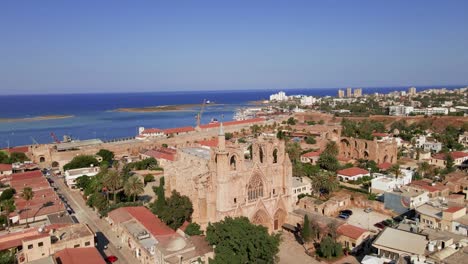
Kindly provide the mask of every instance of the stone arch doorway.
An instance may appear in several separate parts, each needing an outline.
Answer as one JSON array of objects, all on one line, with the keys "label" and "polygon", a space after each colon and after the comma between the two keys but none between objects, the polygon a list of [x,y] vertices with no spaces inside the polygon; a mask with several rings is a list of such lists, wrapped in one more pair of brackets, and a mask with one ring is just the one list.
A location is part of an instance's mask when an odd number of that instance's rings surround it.
[{"label": "stone arch doorway", "polygon": [[366,161],[369,157],[369,153],[366,151],[364,151],[363,156],[364,154],[364,159],[366,159]]},{"label": "stone arch doorway", "polygon": [[286,212],[282,209],[278,209],[275,214],[274,217],[274,230],[276,230],[280,229],[283,224],[285,223],[286,219]]},{"label": "stone arch doorway", "polygon": [[45,161],[45,157],[41,156],[39,159],[40,164],[41,163],[44,163]]},{"label": "stone arch doorway", "polygon": [[265,211],[261,209],[257,211],[252,218],[251,222],[254,224],[259,225],[266,226],[264,227],[270,228],[270,222],[268,214]]}]

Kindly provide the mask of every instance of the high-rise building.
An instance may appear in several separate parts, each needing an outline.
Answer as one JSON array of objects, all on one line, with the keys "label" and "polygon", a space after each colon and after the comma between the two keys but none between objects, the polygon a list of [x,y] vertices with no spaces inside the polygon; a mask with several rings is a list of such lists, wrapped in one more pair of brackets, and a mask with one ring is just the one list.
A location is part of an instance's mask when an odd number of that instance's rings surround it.
[{"label": "high-rise building", "polygon": [[362,88],[356,88],[354,91],[354,97],[361,97],[362,95]]},{"label": "high-rise building", "polygon": [[411,97],[411,95],[416,95],[416,87],[411,87],[408,89],[408,93]]},{"label": "high-rise building", "polygon": [[348,87],[347,89],[346,87],[346,96],[348,97],[352,97],[353,93],[352,92],[352,88]]},{"label": "high-rise building", "polygon": [[344,90],[339,89],[338,92],[338,98],[343,98],[345,95]]}]

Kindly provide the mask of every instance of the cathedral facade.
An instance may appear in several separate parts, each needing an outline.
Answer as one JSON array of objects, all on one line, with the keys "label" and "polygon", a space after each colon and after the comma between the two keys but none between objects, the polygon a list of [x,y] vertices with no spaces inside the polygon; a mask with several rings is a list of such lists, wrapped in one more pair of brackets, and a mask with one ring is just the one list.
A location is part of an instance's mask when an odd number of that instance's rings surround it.
[{"label": "cathedral facade", "polygon": [[228,216],[234,217],[241,216],[248,217],[253,223],[262,225],[273,231],[281,229],[282,224],[286,222],[292,204],[291,195],[292,166],[289,158],[285,150],[285,143],[273,137],[264,136],[254,140],[252,144],[234,144],[226,146],[224,134],[221,126],[218,138],[218,146],[210,148],[202,147],[195,147],[179,148],[176,161],[165,168],[166,188],[167,194],[174,190],[190,198],[194,206],[193,221],[198,223],[204,228],[210,223],[222,220]]}]

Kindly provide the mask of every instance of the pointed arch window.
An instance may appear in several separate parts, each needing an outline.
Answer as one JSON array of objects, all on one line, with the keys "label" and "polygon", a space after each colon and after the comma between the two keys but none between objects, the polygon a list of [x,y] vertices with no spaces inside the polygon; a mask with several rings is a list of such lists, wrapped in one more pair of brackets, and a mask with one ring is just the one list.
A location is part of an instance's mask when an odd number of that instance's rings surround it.
[{"label": "pointed arch window", "polygon": [[248,201],[251,202],[256,200],[259,198],[263,197],[264,193],[264,186],[262,181],[260,175],[256,174],[250,181],[248,187]]},{"label": "pointed arch window", "polygon": [[276,148],[273,152],[273,163],[277,163],[278,161],[278,151]]},{"label": "pointed arch window", "polygon": [[234,154],[232,157],[231,155],[230,162],[230,169],[232,170],[236,170],[237,163],[236,161],[236,157]]},{"label": "pointed arch window", "polygon": [[259,157],[260,163],[263,163],[264,155],[262,147],[259,147]]}]

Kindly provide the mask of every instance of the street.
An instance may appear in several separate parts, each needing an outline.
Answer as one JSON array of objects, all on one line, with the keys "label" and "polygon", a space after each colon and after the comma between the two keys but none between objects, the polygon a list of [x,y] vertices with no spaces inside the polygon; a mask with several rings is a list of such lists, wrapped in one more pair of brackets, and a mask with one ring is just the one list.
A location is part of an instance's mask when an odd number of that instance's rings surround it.
[{"label": "street", "polygon": [[119,239],[113,232],[105,220],[99,218],[98,214],[89,207],[86,204],[79,191],[69,189],[65,184],[63,179],[56,176],[53,176],[54,183],[57,188],[57,193],[63,195],[66,199],[69,205],[74,211],[74,215],[79,222],[87,224],[96,234],[97,244],[97,248],[101,254],[105,257],[113,255],[117,257],[118,261],[115,263],[135,263],[136,261],[131,252],[128,248],[122,247]]}]

